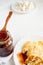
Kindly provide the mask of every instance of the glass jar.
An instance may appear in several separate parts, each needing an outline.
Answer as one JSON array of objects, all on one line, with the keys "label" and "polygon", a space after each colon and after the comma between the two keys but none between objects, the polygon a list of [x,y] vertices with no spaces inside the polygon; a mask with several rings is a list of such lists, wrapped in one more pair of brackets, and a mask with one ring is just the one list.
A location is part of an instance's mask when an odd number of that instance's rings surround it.
[{"label": "glass jar", "polygon": [[10,33],[7,31],[0,31],[0,62],[4,63],[8,61],[12,56],[14,47],[13,46],[13,38],[12,38]]}]

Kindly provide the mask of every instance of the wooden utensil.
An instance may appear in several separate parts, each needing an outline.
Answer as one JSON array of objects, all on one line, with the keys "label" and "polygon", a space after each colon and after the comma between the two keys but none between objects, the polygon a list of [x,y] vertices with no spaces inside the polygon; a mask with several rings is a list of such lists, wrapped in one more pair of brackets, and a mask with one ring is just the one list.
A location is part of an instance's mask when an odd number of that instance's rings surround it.
[{"label": "wooden utensil", "polygon": [[6,31],[6,27],[10,18],[11,18],[13,12],[11,11],[10,10],[9,14],[6,19],[4,27],[3,26],[2,31]]}]

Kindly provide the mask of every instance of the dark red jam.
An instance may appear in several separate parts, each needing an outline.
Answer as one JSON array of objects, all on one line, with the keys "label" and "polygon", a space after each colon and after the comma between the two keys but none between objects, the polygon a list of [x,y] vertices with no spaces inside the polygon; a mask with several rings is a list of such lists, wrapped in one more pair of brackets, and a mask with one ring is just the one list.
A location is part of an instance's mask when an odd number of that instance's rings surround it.
[{"label": "dark red jam", "polygon": [[[10,35],[8,34],[8,31],[0,31],[0,57],[5,57],[11,54],[13,52],[13,41]],[[10,40],[8,40],[10,38]],[[7,40],[8,40],[8,41]],[[5,41],[6,41],[6,42]],[[4,43],[5,42],[5,43]]]},{"label": "dark red jam", "polygon": [[0,31],[0,41],[6,41],[4,40],[8,39],[9,35],[8,36],[7,31]]}]

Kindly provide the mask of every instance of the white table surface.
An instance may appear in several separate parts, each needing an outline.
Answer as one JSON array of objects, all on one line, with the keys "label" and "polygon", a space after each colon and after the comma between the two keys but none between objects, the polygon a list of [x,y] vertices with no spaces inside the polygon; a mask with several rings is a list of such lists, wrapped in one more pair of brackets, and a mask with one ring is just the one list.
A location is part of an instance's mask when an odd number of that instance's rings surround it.
[{"label": "white table surface", "polygon": [[[29,35],[27,36],[31,35],[35,36],[33,35],[38,35],[43,36],[43,0],[33,0],[35,1],[37,5],[36,4],[37,8],[35,11],[34,11],[27,14],[23,14],[23,15],[13,13],[13,14],[10,20],[9,21],[8,26],[7,24],[7,28],[10,32],[11,33],[15,43],[17,42],[17,39],[18,41],[21,37]],[[11,4],[16,0],[0,0],[0,30],[2,28],[5,22],[5,20],[8,14],[9,10],[10,3]],[[12,65],[10,63],[12,62],[10,62],[9,65]],[[13,1],[13,2],[12,3],[12,1]]]}]

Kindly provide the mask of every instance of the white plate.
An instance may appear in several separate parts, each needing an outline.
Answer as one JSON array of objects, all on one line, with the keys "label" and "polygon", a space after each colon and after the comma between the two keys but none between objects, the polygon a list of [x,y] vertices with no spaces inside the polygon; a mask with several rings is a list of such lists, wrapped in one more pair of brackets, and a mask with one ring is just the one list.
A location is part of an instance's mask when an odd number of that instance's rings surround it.
[{"label": "white plate", "polygon": [[13,57],[15,64],[16,65],[20,65],[19,61],[17,57],[17,55],[20,51],[21,52],[22,47],[26,41],[37,41],[35,42],[39,41],[43,41],[43,37],[39,36],[28,36],[30,37],[25,37],[18,42],[15,47],[14,51],[14,55],[13,56],[15,57]]},{"label": "white plate", "polygon": [[[11,9],[13,12],[20,13],[20,14],[25,14],[25,13],[28,13],[32,11],[36,10],[36,4],[34,2],[31,1],[27,1],[27,2],[32,3],[32,9],[21,11],[16,9],[15,6],[18,2],[20,3],[22,2],[22,0],[21,1],[16,1],[11,5]],[[23,2],[26,2],[26,1],[23,1]]]}]

